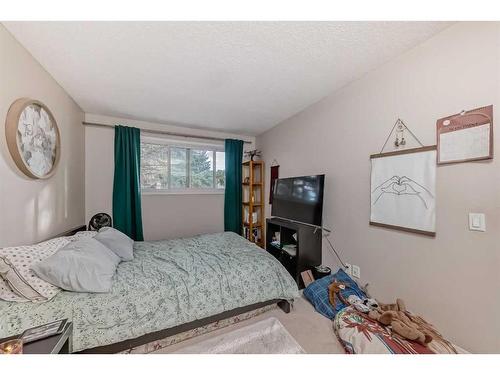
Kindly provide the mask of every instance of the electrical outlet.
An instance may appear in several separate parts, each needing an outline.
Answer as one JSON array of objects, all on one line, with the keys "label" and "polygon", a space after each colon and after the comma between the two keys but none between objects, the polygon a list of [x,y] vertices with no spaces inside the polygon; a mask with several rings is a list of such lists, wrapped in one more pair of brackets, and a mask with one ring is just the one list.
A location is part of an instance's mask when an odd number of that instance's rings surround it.
[{"label": "electrical outlet", "polygon": [[360,277],[360,267],[356,265],[352,265],[352,276],[359,279]]},{"label": "electrical outlet", "polygon": [[345,270],[346,274],[349,274],[347,275],[352,276],[352,265],[348,263],[345,263],[345,267],[346,265]]}]

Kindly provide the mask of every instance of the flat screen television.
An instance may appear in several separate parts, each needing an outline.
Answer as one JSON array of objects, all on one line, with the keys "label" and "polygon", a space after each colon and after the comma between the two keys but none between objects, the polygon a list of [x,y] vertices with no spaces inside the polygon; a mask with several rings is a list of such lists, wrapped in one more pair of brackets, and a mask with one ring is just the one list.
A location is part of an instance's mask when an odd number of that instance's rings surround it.
[{"label": "flat screen television", "polygon": [[324,181],[325,175],[315,175],[311,176],[306,176],[277,179],[274,188],[271,215],[277,217],[317,226],[322,226],[323,199]]}]

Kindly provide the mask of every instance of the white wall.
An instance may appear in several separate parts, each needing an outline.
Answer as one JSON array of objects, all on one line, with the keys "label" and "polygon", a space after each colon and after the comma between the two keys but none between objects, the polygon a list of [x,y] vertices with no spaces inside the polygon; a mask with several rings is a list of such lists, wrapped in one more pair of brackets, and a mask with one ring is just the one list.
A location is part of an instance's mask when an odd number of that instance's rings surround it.
[{"label": "white wall", "polygon": [[[83,224],[85,203],[84,184],[84,129],[82,125],[83,113],[78,106],[57,83],[39,64],[13,37],[0,23],[0,117],[1,121],[0,130],[0,246],[28,244],[42,240]],[[23,175],[14,164],[6,145],[4,123],[10,104],[20,97],[27,97],[40,100],[48,106],[56,119],[60,131],[61,141],[61,158],[55,174],[48,180],[32,180]]]},{"label": "white wall", "polygon": [[[437,236],[432,238],[369,226],[370,201],[369,186],[370,164],[369,155],[379,151],[395,120],[400,116],[426,145],[436,144],[435,125],[437,119],[466,109],[492,104],[497,113],[500,107],[500,23],[461,23],[451,27],[404,55],[365,76],[258,137],[257,144],[268,166],[275,158],[280,164],[280,177],[322,173],[326,174],[324,213],[325,226],[333,228],[332,240],[347,262],[361,266],[362,283],[369,282],[372,294],[383,301],[393,302],[397,296],[405,299],[408,307],[431,321],[448,337],[466,349],[476,352],[500,352],[500,155],[492,161],[459,164],[439,167],[437,173]],[[468,212],[482,212],[486,214],[488,231],[484,233],[468,231]],[[323,242],[323,260],[327,265],[339,266]],[[495,149],[500,150],[500,137],[496,132]]]},{"label": "white wall", "polygon": [[[155,240],[191,236],[206,233],[222,232],[224,228],[224,194],[176,194],[170,195],[162,194],[160,195],[142,195],[142,206],[143,224],[145,240]],[[110,127],[85,126],[86,170],[85,190],[86,194],[86,217],[87,223],[95,213],[102,212],[112,213],[112,199],[114,164],[114,129]],[[226,138],[236,138],[256,142],[254,137],[245,136],[197,129],[193,129],[113,117],[85,114],[85,121],[90,122],[109,124],[119,124],[136,127],[147,130],[159,130],[184,133],[189,135],[210,136]],[[250,144],[245,148],[252,148]]]}]

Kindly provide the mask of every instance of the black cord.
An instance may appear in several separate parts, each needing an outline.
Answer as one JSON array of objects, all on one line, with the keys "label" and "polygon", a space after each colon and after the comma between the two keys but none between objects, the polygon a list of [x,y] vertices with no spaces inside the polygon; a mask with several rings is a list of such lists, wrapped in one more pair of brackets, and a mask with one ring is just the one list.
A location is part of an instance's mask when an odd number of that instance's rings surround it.
[{"label": "black cord", "polygon": [[324,237],[326,238],[328,243],[333,251],[333,252],[336,256],[344,268],[344,269],[348,269],[348,268],[342,260],[333,246],[330,241],[328,237]]},{"label": "black cord", "polygon": [[339,255],[333,246],[331,242],[328,237],[328,236],[331,232],[331,230],[324,228],[321,229],[329,234],[324,236],[332,250],[333,250],[334,255],[337,257],[344,269],[348,269],[348,268]]},{"label": "black cord", "polygon": [[[344,268],[345,269],[347,270],[348,268],[339,255],[333,246],[331,242],[328,237],[328,236],[331,232],[331,230],[324,228],[321,229],[323,230],[328,233],[328,234],[324,236],[330,246],[333,251],[333,252],[340,262]],[[371,298],[371,296],[368,291],[368,287],[369,285],[367,282],[365,285],[361,287],[361,290],[365,293],[368,298]]]}]

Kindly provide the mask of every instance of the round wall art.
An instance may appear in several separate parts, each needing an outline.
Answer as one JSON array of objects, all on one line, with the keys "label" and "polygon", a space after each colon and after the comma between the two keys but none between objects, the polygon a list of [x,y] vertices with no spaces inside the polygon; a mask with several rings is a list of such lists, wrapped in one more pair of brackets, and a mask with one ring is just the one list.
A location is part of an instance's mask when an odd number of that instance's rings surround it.
[{"label": "round wall art", "polygon": [[50,177],[54,173],[58,163],[60,155],[60,134],[55,120],[49,109],[42,102],[35,100],[26,98],[22,98],[15,101],[9,109],[6,120],[6,127],[5,131],[8,148],[11,155],[17,167],[30,178],[39,179],[45,179]]}]

